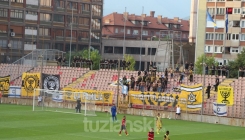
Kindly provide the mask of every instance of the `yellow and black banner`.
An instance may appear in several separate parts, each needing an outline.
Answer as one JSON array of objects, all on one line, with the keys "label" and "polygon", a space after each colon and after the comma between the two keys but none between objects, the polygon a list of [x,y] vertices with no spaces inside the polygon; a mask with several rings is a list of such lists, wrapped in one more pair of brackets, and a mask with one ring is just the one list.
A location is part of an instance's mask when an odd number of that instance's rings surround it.
[{"label": "yellow and black banner", "polygon": [[95,101],[95,104],[112,104],[113,102],[113,92],[111,91],[105,91],[89,90],[83,90],[68,88],[63,88],[63,91],[66,91],[62,94],[66,96],[63,97],[64,100],[75,101],[80,98],[82,102]]},{"label": "yellow and black banner", "polygon": [[0,77],[0,91],[3,95],[6,94],[6,96],[9,92],[10,82],[10,76],[6,76],[4,77]]},{"label": "yellow and black banner", "polygon": [[33,96],[34,90],[34,89],[38,89],[39,88],[39,84],[41,75],[40,73],[23,73],[22,76],[22,83],[21,96]]},{"label": "yellow and black banner", "polygon": [[218,86],[218,90],[217,103],[224,103],[229,106],[233,105],[234,99],[233,101],[234,95],[233,89],[232,87],[222,86]]},{"label": "yellow and black banner", "polygon": [[181,93],[179,94],[162,93],[154,92],[150,92],[130,91],[129,93],[130,99],[130,103],[133,105],[143,105],[161,106],[174,107],[178,105],[180,106],[182,110],[186,110],[191,111],[200,110],[200,109],[202,106],[202,86],[200,83],[199,85],[189,86],[181,85]]}]

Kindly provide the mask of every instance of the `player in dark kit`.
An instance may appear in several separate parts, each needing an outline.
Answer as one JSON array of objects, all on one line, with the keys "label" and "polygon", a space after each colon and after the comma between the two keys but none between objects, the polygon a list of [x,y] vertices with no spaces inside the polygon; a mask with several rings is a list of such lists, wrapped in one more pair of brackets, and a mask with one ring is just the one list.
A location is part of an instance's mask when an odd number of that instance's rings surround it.
[{"label": "player in dark kit", "polygon": [[154,140],[154,129],[152,127],[151,129],[148,133],[148,140]]},{"label": "player in dark kit", "polygon": [[126,136],[130,135],[127,133],[126,126],[126,117],[124,116],[122,120],[121,129],[119,133],[119,136],[121,136],[122,129],[123,131],[124,129]]}]

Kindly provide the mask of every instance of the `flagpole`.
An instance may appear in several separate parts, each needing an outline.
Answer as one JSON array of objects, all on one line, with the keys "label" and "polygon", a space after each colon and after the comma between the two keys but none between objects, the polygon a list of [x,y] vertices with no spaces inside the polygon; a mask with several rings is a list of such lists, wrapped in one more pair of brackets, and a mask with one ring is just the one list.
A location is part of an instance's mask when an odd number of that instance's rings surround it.
[{"label": "flagpole", "polygon": [[126,23],[126,16],[128,16],[126,12],[126,7],[125,7],[124,20],[124,34],[123,47],[123,59],[124,61],[125,53],[125,49],[126,51],[125,44],[125,36],[126,32],[125,34],[126,30],[126,27],[125,29]]},{"label": "flagpole", "polygon": [[143,35],[143,19],[144,7],[142,7],[142,12],[141,19],[142,17],[141,30],[141,41],[140,54],[140,58],[139,71],[141,71],[141,67],[142,55],[141,55],[142,53],[142,49],[143,45],[142,41]]},{"label": "flagpole", "polygon": [[[225,48],[226,48],[227,32],[229,30],[227,28],[228,28],[228,24],[227,23],[230,22],[228,21],[227,7],[225,12],[226,12],[226,15],[225,16],[226,16],[226,19],[225,19],[225,27],[224,28],[225,28],[225,34],[224,35],[225,35],[225,37],[223,43],[224,48],[222,49],[222,59],[224,63],[224,56],[223,55],[225,54]],[[227,22],[227,23],[226,23]],[[224,53],[223,53],[224,52]]]},{"label": "flagpole", "polygon": [[[203,63],[203,75],[204,75],[203,79],[202,94],[202,101],[201,116],[201,123],[203,119],[203,114],[204,108],[203,110],[204,102],[204,95],[205,89],[204,91],[205,87],[205,65],[204,65],[206,57],[206,48],[205,50],[206,46],[206,39],[204,42],[204,55],[202,65]],[[205,23],[205,27],[204,36],[206,36],[207,21],[207,7],[206,9],[205,16],[206,18]]]}]

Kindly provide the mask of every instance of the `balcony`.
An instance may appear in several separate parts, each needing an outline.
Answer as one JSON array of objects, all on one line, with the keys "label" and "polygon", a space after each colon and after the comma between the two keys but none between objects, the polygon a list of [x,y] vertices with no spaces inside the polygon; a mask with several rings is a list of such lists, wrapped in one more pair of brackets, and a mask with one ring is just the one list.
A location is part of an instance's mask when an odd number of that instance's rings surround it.
[{"label": "balcony", "polygon": [[51,27],[51,21],[40,21],[40,25],[50,25]]},{"label": "balcony", "polygon": [[52,11],[52,7],[45,6],[41,5],[40,8],[40,10],[45,11]]},{"label": "balcony", "polygon": [[64,22],[55,22],[54,20],[53,25],[54,26],[64,27]]},{"label": "balcony", "polygon": [[87,43],[89,42],[89,38],[86,38],[78,37],[78,42],[82,42]]},{"label": "balcony", "polygon": [[9,2],[7,1],[0,1],[0,5],[9,5]]},{"label": "balcony", "polygon": [[51,36],[47,36],[39,35],[39,40],[42,41],[47,40],[51,40]]},{"label": "balcony", "polygon": [[55,7],[54,10],[58,12],[65,12],[65,8],[59,7]]},{"label": "balcony", "polygon": [[62,36],[56,36],[55,39],[55,41],[64,41],[64,37]]},{"label": "balcony", "polygon": [[11,2],[11,6],[16,7],[24,8],[23,7],[23,3],[21,3]]},{"label": "balcony", "polygon": [[79,24],[79,29],[88,30],[89,30],[89,25]]},{"label": "balcony", "polygon": [[11,18],[10,21],[12,23],[23,23],[23,18]]},{"label": "balcony", "polygon": [[0,20],[2,22],[8,22],[8,18],[6,17],[1,17]]},{"label": "balcony", "polygon": [[8,33],[6,31],[2,32],[1,30],[0,35],[0,37],[7,37],[8,35]]},{"label": "balcony", "polygon": [[[65,40],[67,42],[69,42],[71,39],[71,37],[66,37]],[[78,37],[72,37],[72,42],[76,42],[76,38]]]},{"label": "balcony", "polygon": [[90,11],[87,11],[83,10],[82,13],[84,15],[90,15]]}]

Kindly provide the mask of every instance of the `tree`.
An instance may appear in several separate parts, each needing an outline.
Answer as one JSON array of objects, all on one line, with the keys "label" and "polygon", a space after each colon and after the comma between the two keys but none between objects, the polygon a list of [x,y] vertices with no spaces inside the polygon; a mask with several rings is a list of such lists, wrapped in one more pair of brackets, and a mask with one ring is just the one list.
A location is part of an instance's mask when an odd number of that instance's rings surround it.
[{"label": "tree", "polygon": [[135,62],[136,64],[134,57],[131,55],[126,55],[128,54],[124,55],[125,60],[127,63],[130,62],[130,64],[128,68],[128,70],[134,71],[135,69]]},{"label": "tree", "polygon": [[[101,56],[98,50],[94,49],[91,49],[90,52],[90,58],[93,62],[93,67],[92,65],[93,70],[97,70],[99,69],[100,59],[101,61]],[[84,50],[76,52],[72,52],[71,59],[72,62],[74,56],[80,56],[85,59],[89,59],[89,51],[88,49],[84,49]],[[67,58],[69,58],[69,52],[67,55]]]},{"label": "tree", "polygon": [[230,61],[228,62],[229,72],[231,78],[235,78],[238,77],[238,72],[239,68],[245,66],[245,49],[243,49],[240,54],[238,54],[236,59],[234,61]]},{"label": "tree", "polygon": [[195,73],[198,74],[203,74],[203,60],[205,65],[206,63],[209,67],[210,66],[214,64],[216,67],[218,64],[218,62],[216,62],[214,57],[213,56],[209,57],[211,56],[206,56],[205,58],[204,54],[199,57],[197,59],[195,63]]}]

